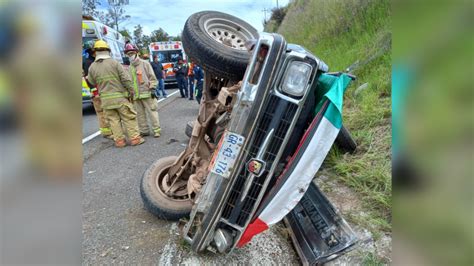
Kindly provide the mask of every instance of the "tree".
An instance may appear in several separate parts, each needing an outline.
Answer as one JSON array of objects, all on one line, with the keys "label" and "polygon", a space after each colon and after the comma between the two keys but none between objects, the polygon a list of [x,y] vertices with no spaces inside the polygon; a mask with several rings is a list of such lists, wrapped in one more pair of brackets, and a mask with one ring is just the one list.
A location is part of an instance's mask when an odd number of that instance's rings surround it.
[{"label": "tree", "polygon": [[143,35],[143,29],[141,25],[139,24],[134,27],[133,35],[133,39],[136,45],[141,48],[143,45],[143,39],[142,41]]},{"label": "tree", "polygon": [[100,2],[97,0],[82,0],[82,14],[84,15],[88,15],[97,18],[101,18],[99,17],[103,16],[103,12],[97,11],[97,5],[100,5]]},{"label": "tree", "polygon": [[157,29],[159,30],[155,30],[151,33],[150,40],[152,42],[166,41],[168,40],[170,36],[161,28]]},{"label": "tree", "polygon": [[131,41],[133,39],[131,33],[130,34],[129,30],[124,28],[125,29],[120,30],[119,32],[126,40],[130,40]]},{"label": "tree", "polygon": [[143,35],[141,45],[140,50],[147,50],[150,43],[151,43],[151,39],[150,36],[147,35]]},{"label": "tree", "polygon": [[107,14],[104,18],[104,23],[112,27],[114,27],[118,32],[119,28],[119,24],[131,18],[130,17],[130,16],[125,14],[125,9],[124,11],[123,6],[127,3],[124,1],[109,1],[109,6]]},{"label": "tree", "polygon": [[119,31],[121,35],[128,39],[132,39],[132,37],[130,33],[127,29],[123,29]]},{"label": "tree", "polygon": [[176,35],[178,36],[172,36],[171,35],[170,40],[175,41],[181,41],[181,35]]},{"label": "tree", "polygon": [[[147,35],[143,34],[143,27],[139,24],[134,27],[133,34],[133,40],[139,49],[140,50],[148,50],[150,43],[154,42],[167,41],[172,37],[161,28],[159,28],[156,30],[152,31],[150,35]],[[123,29],[122,33],[125,37],[125,32],[129,32]]]}]

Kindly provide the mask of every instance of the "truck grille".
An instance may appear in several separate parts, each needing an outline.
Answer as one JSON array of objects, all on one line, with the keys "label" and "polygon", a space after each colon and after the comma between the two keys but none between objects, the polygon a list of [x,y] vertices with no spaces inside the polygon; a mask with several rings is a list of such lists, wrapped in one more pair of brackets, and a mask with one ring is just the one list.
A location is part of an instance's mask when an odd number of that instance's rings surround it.
[{"label": "truck grille", "polygon": [[[270,95],[268,102],[260,119],[257,123],[256,129],[254,130],[251,143],[247,147],[248,154],[244,158],[244,162],[241,166],[241,168],[223,210],[222,217],[231,223],[244,227],[249,220],[258,198],[262,190],[263,185],[268,176],[268,172],[271,168],[279,151],[283,148],[282,144],[286,136],[289,132],[290,126],[295,117],[298,107],[298,105],[284,100],[274,95]],[[266,172],[259,177],[255,177],[246,198],[242,202],[239,200],[245,181],[249,174],[245,166],[250,159],[255,158],[267,134],[274,127],[274,133],[267,150],[264,155],[263,158],[266,163]]]}]

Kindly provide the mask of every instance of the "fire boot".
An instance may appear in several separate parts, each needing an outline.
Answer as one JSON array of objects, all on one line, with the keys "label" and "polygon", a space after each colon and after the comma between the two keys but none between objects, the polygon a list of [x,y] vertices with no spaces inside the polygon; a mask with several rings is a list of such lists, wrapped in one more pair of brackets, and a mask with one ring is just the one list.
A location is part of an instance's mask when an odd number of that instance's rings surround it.
[{"label": "fire boot", "polygon": [[132,146],[140,145],[141,144],[145,142],[145,139],[140,136],[136,137],[132,139],[131,138],[131,142],[130,140]]},{"label": "fire boot", "polygon": [[126,146],[126,142],[125,139],[120,139],[115,141],[115,146],[119,148],[125,147]]},{"label": "fire boot", "polygon": [[160,137],[161,136],[160,132],[161,134],[161,128],[156,128],[158,129],[154,129],[154,135],[152,135],[156,138]]}]

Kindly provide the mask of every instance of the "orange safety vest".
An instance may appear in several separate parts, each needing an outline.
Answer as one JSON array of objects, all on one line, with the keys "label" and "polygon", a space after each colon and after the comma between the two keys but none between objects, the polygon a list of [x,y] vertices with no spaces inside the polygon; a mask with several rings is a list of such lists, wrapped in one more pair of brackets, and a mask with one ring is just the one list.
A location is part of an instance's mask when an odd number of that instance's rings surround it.
[{"label": "orange safety vest", "polygon": [[194,75],[193,71],[194,65],[193,63],[189,63],[188,66],[189,66],[188,69],[188,76],[192,76]]}]

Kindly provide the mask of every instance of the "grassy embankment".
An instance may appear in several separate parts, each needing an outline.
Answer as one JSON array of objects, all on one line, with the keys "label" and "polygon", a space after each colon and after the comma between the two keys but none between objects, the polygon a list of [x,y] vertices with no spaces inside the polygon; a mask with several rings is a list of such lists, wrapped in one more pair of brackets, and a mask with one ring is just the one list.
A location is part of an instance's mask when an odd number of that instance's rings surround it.
[{"label": "grassy embankment", "polygon": [[[289,3],[285,18],[279,26],[271,20],[266,26],[266,31],[281,33],[289,42],[302,45],[327,63],[331,71],[342,71],[352,65],[352,73],[358,77],[345,94],[343,116],[345,126],[350,130],[358,145],[358,150],[355,155],[343,154],[336,149],[332,150],[325,163],[325,167],[339,180],[354,190],[364,202],[364,209],[369,215],[363,219],[355,217],[345,217],[355,223],[369,229],[376,237],[382,233],[391,231],[391,111],[391,21],[390,2],[386,0],[347,0],[343,1],[323,0],[296,0]],[[356,89],[366,83],[365,89]]]}]

